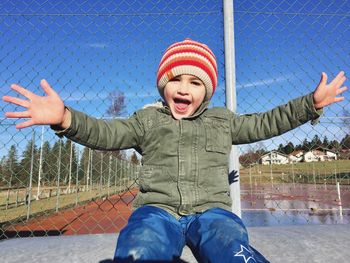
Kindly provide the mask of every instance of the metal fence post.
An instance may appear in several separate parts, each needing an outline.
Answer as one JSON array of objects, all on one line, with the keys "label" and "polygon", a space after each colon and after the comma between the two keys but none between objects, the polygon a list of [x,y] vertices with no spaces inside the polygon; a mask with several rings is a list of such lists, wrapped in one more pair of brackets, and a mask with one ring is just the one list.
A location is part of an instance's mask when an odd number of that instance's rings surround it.
[{"label": "metal fence post", "polygon": [[59,143],[59,154],[57,163],[58,165],[57,174],[58,172],[57,179],[57,184],[56,201],[56,212],[58,212],[59,206],[60,190],[60,181],[61,165],[61,153],[62,141],[60,138]]},{"label": "metal fence post", "polygon": [[75,205],[77,206],[79,199],[78,192],[79,194],[79,172],[80,158],[79,160],[80,156],[80,151],[78,146],[77,148],[77,160],[76,181],[76,187],[75,185],[76,193],[76,198]]},{"label": "metal fence post", "polygon": [[42,173],[43,157],[43,153],[44,135],[44,126],[42,126],[41,135],[41,146],[40,150],[39,167],[38,177],[37,188],[37,193],[36,200],[39,200],[40,195],[41,179]]},{"label": "metal fence post", "polygon": [[35,139],[35,130],[33,130],[32,139],[31,159],[30,171],[30,175],[29,186],[28,192],[25,197],[25,201],[27,204],[27,215],[26,219],[28,220],[30,215],[31,205],[31,204],[32,184],[34,168],[34,157]]},{"label": "metal fence post", "polygon": [[[225,54],[225,75],[226,97],[226,106],[230,111],[236,112],[237,103],[236,100],[236,88],[235,65],[235,59],[234,34],[233,11],[234,9],[233,4],[233,0],[223,0],[224,18],[224,38],[225,48],[224,46]],[[230,185],[230,192],[232,200],[232,211],[241,218],[240,186],[239,177],[236,182],[232,182]],[[239,169],[238,150],[236,146],[232,146],[231,151],[229,162],[229,174],[239,174]]]},{"label": "metal fence post", "polygon": [[70,154],[69,169],[69,174],[68,189],[67,193],[70,194],[71,192],[71,187],[72,173],[73,157],[73,141],[70,141]]}]

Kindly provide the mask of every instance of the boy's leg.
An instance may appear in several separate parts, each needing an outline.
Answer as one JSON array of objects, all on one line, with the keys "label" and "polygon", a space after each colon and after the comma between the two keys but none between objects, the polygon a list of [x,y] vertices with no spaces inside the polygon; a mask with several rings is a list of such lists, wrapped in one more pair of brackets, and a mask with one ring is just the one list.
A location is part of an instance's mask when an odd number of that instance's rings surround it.
[{"label": "boy's leg", "polygon": [[246,263],[261,262],[268,262],[259,252],[252,248],[249,244],[247,231],[243,223],[239,217],[228,211],[218,208],[214,208],[208,210],[196,218],[189,227],[186,236],[187,243],[200,262],[218,262],[222,263],[229,262],[242,262]]},{"label": "boy's leg", "polygon": [[129,219],[128,223],[124,229],[120,233],[118,240],[114,258],[114,261],[119,262],[134,262],[134,260],[146,261],[171,262],[175,258],[180,258],[185,242],[185,238],[181,226],[174,217],[162,209],[152,206],[143,206],[134,211]]}]

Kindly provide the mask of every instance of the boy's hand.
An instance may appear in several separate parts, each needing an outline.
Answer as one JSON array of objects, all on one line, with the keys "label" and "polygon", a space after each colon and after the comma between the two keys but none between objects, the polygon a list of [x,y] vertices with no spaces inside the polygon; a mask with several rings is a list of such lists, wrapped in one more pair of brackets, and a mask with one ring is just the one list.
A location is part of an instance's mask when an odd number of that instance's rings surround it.
[{"label": "boy's hand", "polygon": [[45,92],[47,96],[39,96],[20,86],[15,84],[11,85],[11,88],[22,95],[29,100],[20,99],[15,97],[9,96],[4,96],[3,99],[6,102],[12,103],[26,108],[26,111],[6,112],[5,116],[9,118],[26,118],[30,119],[16,125],[18,129],[29,127],[35,125],[58,125],[64,128],[68,128],[70,124],[71,118],[70,112],[66,109],[62,100],[59,96],[51,87],[46,80],[42,80],[40,84],[42,88]]},{"label": "boy's hand", "polygon": [[327,83],[327,75],[323,71],[322,75],[321,80],[314,93],[313,97],[314,105],[316,109],[320,109],[331,104],[345,100],[344,99],[344,97],[336,97],[341,94],[346,90],[348,89],[346,88],[348,87],[342,86],[346,79],[345,74],[342,70],[328,85]]}]

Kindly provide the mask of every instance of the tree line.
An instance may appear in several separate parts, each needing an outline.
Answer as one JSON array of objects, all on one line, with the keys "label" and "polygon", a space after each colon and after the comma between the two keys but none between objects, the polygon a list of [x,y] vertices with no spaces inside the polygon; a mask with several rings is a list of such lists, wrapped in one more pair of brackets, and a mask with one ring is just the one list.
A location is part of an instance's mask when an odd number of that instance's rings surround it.
[{"label": "tree line", "polygon": [[[7,155],[3,156],[0,161],[0,187],[24,187],[28,186],[31,173],[34,184],[38,184],[40,177],[40,184],[47,186],[57,185],[58,178],[60,184],[66,185],[68,181],[75,182],[78,180],[81,184],[88,184],[87,180],[94,184],[93,180],[98,180],[102,183],[114,176],[114,180],[119,176],[125,176],[129,170],[140,163],[135,152],[131,156],[129,161],[121,151],[108,152],[91,150],[85,147],[81,153],[76,146],[71,140],[58,140],[51,146],[49,142],[45,141],[41,147],[37,147],[35,143],[31,139],[27,144],[21,155],[19,153],[15,144],[11,146]],[[107,116],[118,117],[126,115],[125,97],[124,93],[117,90],[110,93],[108,97],[111,103],[106,111]]]},{"label": "tree line", "polygon": [[58,140],[52,146],[47,140],[39,148],[31,139],[21,154],[18,151],[16,145],[12,145],[9,150],[7,155],[3,156],[0,161],[0,187],[24,187],[28,186],[31,173],[33,185],[37,185],[40,177],[40,184],[47,186],[56,186],[59,178],[60,185],[67,185],[70,181],[74,185],[78,178],[79,184],[98,183],[105,183],[109,179],[123,176],[127,176],[131,169],[136,169],[135,166],[139,165],[139,161],[135,151],[128,159],[124,152],[118,151],[109,152],[92,150],[86,147],[81,150],[70,140]]}]

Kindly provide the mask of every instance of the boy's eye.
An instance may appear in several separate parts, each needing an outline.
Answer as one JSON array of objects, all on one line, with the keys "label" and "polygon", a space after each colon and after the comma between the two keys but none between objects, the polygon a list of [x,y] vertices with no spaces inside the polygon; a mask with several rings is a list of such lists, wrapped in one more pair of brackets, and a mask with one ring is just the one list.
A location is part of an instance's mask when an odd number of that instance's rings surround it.
[{"label": "boy's eye", "polygon": [[170,80],[169,81],[175,82],[180,81],[180,79],[176,77],[174,78],[173,78]]},{"label": "boy's eye", "polygon": [[196,86],[200,86],[202,84],[198,81],[192,81],[191,83]]}]

